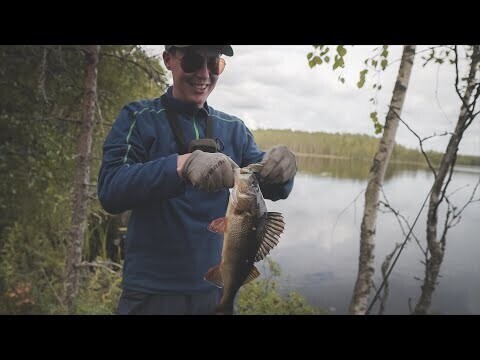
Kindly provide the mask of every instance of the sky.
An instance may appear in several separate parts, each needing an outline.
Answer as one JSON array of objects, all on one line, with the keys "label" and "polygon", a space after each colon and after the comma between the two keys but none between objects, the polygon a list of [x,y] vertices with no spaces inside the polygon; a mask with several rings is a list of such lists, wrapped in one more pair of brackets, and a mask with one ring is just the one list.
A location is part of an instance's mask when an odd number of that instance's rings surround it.
[{"label": "sky", "polygon": [[[376,46],[357,45],[353,47],[347,46],[346,65],[342,70],[333,72],[331,65],[310,68],[306,56],[314,48],[310,45],[233,45],[234,57],[224,57],[227,65],[208,101],[209,105],[216,109],[238,117],[251,129],[282,129],[375,135],[370,113],[377,110],[380,123],[384,123],[398,71],[403,45],[390,45],[389,65],[385,71],[373,77],[368,77],[365,86],[358,90],[359,73],[364,67],[364,60],[373,55]],[[430,64],[423,68],[422,53],[416,56],[401,117],[421,138],[453,131],[458,118],[461,102],[455,90],[455,67],[448,64]],[[465,133],[459,148],[459,153],[480,156],[480,115]],[[417,139],[404,125],[400,125],[396,137],[396,142],[410,148],[419,148]],[[448,143],[449,136],[437,136],[424,143],[424,149],[444,152]],[[153,54],[162,54],[165,45],[144,45]],[[379,92],[372,89],[373,79],[383,85]],[[417,46],[417,54],[429,47]],[[337,79],[341,73],[345,79],[344,85]],[[373,97],[377,99],[376,107],[368,100]],[[461,64],[460,69],[466,70],[466,64]]]}]

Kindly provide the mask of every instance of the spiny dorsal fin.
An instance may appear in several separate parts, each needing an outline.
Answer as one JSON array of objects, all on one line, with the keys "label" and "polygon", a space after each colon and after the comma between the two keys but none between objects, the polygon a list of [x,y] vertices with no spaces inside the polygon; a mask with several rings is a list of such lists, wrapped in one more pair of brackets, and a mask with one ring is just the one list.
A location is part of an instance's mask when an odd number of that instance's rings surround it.
[{"label": "spiny dorsal fin", "polygon": [[252,281],[258,277],[260,276],[260,272],[258,270],[255,266],[253,266],[249,274],[245,280],[242,286]]},{"label": "spiny dorsal fin", "polygon": [[209,269],[207,273],[204,278],[206,280],[220,288],[224,287],[223,286],[223,278],[220,264]]},{"label": "spiny dorsal fin", "polygon": [[265,258],[266,255],[278,244],[280,236],[283,232],[285,224],[283,220],[282,214],[277,212],[268,212],[265,217],[262,218],[259,224],[258,231],[259,229],[258,235],[260,238],[260,246],[255,258],[255,262],[259,261]]}]

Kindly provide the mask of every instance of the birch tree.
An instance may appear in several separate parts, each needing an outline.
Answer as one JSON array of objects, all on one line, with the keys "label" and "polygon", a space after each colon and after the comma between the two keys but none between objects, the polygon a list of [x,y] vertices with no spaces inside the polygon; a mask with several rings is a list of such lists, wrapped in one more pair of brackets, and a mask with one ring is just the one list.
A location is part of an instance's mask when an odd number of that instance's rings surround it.
[{"label": "birch tree", "polygon": [[[396,83],[394,88],[390,107],[384,126],[379,123],[376,111],[371,113],[370,117],[375,127],[376,134],[383,133],[379,145],[374,157],[365,194],[365,203],[360,236],[360,253],[357,277],[349,309],[350,314],[365,314],[369,295],[373,285],[375,236],[377,214],[379,203],[379,193],[381,189],[389,161],[395,144],[395,138],[399,120],[396,114],[401,113],[407,90],[414,59],[416,46],[408,45],[404,47]],[[314,45],[315,51],[308,54],[309,66],[313,67],[332,61],[334,71],[345,66],[345,58],[347,51],[343,45],[337,46],[333,61],[328,48],[323,45]],[[383,45],[379,57],[370,58],[365,60],[365,64],[374,69],[384,70],[388,65],[388,45]],[[366,68],[360,72],[360,78],[357,84],[359,88],[363,87],[369,70]],[[372,89],[381,90],[381,85],[374,83]],[[346,80],[341,73],[338,78],[343,84]],[[370,99],[375,105],[375,98]]]},{"label": "birch tree", "polygon": [[349,314],[363,315],[366,311],[370,292],[372,287],[374,271],[374,258],[375,238],[377,214],[379,202],[379,195],[386,171],[395,142],[395,138],[399,122],[397,114],[401,114],[407,91],[415,53],[415,45],[406,45],[404,48],[397,79],[393,92],[390,108],[386,118],[383,134],[379,144],[379,148],[374,157],[365,194],[365,202],[364,213],[361,226],[359,264],[357,278],[349,309]]},{"label": "birch tree", "polygon": [[[429,255],[425,265],[425,275],[422,286],[422,292],[413,312],[415,314],[426,314],[431,304],[433,293],[436,287],[441,265],[444,259],[446,244],[446,236],[449,229],[459,220],[459,216],[465,207],[458,209],[450,205],[446,195],[446,191],[451,180],[457,156],[459,145],[465,132],[479,113],[475,111],[476,102],[480,94],[480,82],[477,78],[480,62],[480,45],[475,45],[471,47],[469,72],[466,78],[466,87],[463,95],[459,85],[458,54],[457,46],[454,47],[456,74],[455,88],[461,101],[461,109],[455,129],[452,134],[443,157],[437,171],[433,169],[434,181],[429,201],[426,236]],[[448,209],[443,229],[439,235],[437,231],[438,223],[438,214],[440,205],[444,201],[448,201]]]}]

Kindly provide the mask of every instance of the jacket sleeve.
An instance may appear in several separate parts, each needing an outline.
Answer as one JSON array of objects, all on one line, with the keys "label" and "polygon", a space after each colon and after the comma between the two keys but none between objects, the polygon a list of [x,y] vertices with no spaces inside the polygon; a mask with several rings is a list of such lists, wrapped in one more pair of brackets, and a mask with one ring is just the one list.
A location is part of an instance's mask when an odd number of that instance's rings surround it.
[{"label": "jacket sleeve", "polygon": [[98,184],[98,197],[104,209],[109,213],[116,214],[158,201],[173,197],[185,192],[185,183],[177,173],[177,162],[178,154],[173,154],[166,157],[148,161],[147,151],[141,137],[137,123],[139,119],[136,113],[125,107],[113,125],[111,130],[104,143],[102,162],[99,173]]},{"label": "jacket sleeve", "polygon": [[[260,187],[264,198],[269,199],[275,201],[282,199],[286,199],[289,195],[293,188],[294,178],[282,184],[269,184],[259,181]],[[261,162],[266,152],[261,151],[258,147],[256,143],[250,130],[245,126],[246,138],[246,142],[243,150],[243,154],[241,167],[247,166],[252,163],[256,163]]]}]

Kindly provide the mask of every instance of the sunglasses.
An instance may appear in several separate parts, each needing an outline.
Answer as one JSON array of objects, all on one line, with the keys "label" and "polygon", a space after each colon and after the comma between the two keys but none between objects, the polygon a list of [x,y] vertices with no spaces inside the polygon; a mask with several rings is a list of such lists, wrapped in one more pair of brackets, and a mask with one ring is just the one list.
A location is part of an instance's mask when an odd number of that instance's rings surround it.
[{"label": "sunglasses", "polygon": [[183,72],[188,73],[193,73],[197,71],[203,67],[206,60],[207,67],[211,74],[216,75],[220,75],[224,71],[226,63],[224,59],[217,56],[212,56],[206,57],[192,51],[187,51],[181,59],[180,58],[181,62],[180,62]]}]

